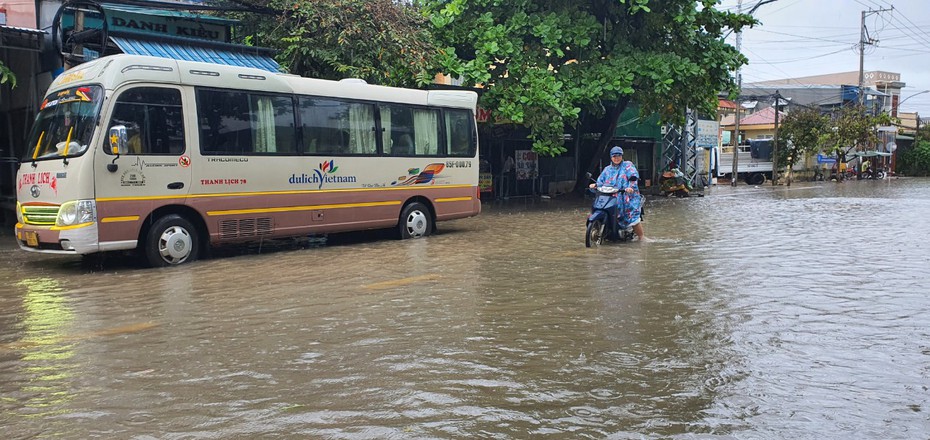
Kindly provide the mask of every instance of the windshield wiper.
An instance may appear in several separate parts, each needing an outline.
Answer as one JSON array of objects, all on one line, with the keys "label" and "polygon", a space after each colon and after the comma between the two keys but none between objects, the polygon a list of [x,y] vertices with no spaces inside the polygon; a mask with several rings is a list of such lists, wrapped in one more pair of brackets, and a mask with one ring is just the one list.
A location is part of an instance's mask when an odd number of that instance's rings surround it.
[{"label": "windshield wiper", "polygon": [[74,128],[73,126],[69,128],[69,132],[65,142],[64,150],[63,151],[62,156],[64,164],[67,165],[68,163],[68,153],[70,145],[71,139],[73,132]]},{"label": "windshield wiper", "polygon": [[31,166],[35,167],[37,166],[36,161],[38,155],[39,149],[39,147],[41,144],[45,134],[45,131],[42,131],[38,140],[34,148],[34,152],[32,156]]}]

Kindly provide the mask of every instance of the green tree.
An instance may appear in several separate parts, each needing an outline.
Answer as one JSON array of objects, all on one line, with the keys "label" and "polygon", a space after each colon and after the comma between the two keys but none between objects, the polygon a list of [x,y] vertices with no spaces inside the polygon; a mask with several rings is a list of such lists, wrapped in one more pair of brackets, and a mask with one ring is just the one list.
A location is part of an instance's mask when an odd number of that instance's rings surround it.
[{"label": "green tree", "polygon": [[[790,112],[785,118],[783,123],[779,128],[776,165],[788,166],[786,164],[793,164],[799,159],[811,154],[817,153],[820,149],[825,137],[830,131],[831,123],[830,118],[814,108],[799,108]],[[791,169],[789,165],[789,174]]]},{"label": "green tree", "polygon": [[15,88],[17,84],[15,75],[4,63],[0,62],[0,84],[10,83],[11,87]]},{"label": "green tree", "polygon": [[466,85],[480,85],[486,87],[480,103],[500,117],[525,125],[530,129],[534,150],[542,154],[555,155],[565,151],[562,139],[565,127],[576,124],[583,111],[604,117],[609,122],[601,129],[600,150],[604,149],[616,127],[617,120],[631,98],[639,102],[642,114],[660,114],[663,121],[681,121],[686,107],[712,114],[716,113],[717,93],[721,90],[737,91],[731,73],[747,59],[724,41],[726,33],[756,23],[750,16],[716,10],[716,0],[598,0],[576,1],[535,0],[419,0],[433,25],[441,50],[439,60],[444,72],[461,77]]},{"label": "green tree", "polygon": [[877,127],[892,124],[891,117],[885,113],[874,115],[870,114],[864,106],[854,105],[843,108],[834,116],[831,129],[824,138],[824,151],[837,157],[838,161],[845,162],[847,157],[853,150],[862,151],[874,148],[881,140],[878,135]]},{"label": "green tree", "polygon": [[898,169],[902,174],[914,176],[926,176],[930,175],[930,141],[924,140],[915,141],[915,145],[901,156],[897,166]]},{"label": "green tree", "polygon": [[401,86],[415,86],[431,82],[435,73],[432,58],[436,54],[425,18],[410,4],[388,0],[258,0],[234,2],[240,5],[249,5],[261,9],[269,19],[256,20],[253,14],[240,14],[244,27],[244,40],[255,45],[279,50],[276,60],[291,73],[305,76],[329,79],[356,77],[375,84]]}]

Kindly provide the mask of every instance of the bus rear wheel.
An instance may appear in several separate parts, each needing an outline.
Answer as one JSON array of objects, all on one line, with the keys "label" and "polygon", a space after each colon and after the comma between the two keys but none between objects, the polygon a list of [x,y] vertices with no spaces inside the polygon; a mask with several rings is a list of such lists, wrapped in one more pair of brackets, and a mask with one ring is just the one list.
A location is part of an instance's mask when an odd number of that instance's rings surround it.
[{"label": "bus rear wheel", "polygon": [[175,214],[171,214],[159,218],[153,223],[146,236],[143,251],[148,265],[152,267],[161,267],[177,265],[196,260],[199,254],[199,239],[196,229],[192,223],[182,216]]},{"label": "bus rear wheel", "polygon": [[399,219],[398,230],[401,239],[416,238],[429,236],[433,229],[433,220],[430,211],[426,206],[419,202],[414,202],[406,205],[402,211]]}]

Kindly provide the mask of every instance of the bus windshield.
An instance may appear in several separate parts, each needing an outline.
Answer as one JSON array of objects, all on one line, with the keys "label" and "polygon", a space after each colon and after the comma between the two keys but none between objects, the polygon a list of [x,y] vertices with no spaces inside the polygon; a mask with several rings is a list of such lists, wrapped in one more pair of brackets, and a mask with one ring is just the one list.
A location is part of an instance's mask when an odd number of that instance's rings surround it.
[{"label": "bus windshield", "polygon": [[103,98],[103,89],[98,86],[83,86],[60,91],[48,96],[42,103],[27,144],[23,161],[51,159],[77,156],[83,154],[90,144]]}]

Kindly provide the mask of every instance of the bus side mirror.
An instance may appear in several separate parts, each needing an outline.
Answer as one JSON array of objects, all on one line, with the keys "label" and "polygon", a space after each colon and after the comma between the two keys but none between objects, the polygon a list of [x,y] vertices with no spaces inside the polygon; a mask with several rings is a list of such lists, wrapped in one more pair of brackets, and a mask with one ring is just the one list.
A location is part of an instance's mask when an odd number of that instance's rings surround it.
[{"label": "bus side mirror", "polygon": [[107,170],[110,172],[116,172],[119,166],[115,163],[120,154],[125,154],[127,151],[128,140],[127,129],[125,125],[115,125],[109,129],[108,141],[111,153],[116,156],[110,164],[107,164]]},{"label": "bus side mirror", "polygon": [[127,129],[125,125],[115,125],[109,129],[109,142],[111,153],[115,155],[125,154],[127,152],[128,138]]}]

